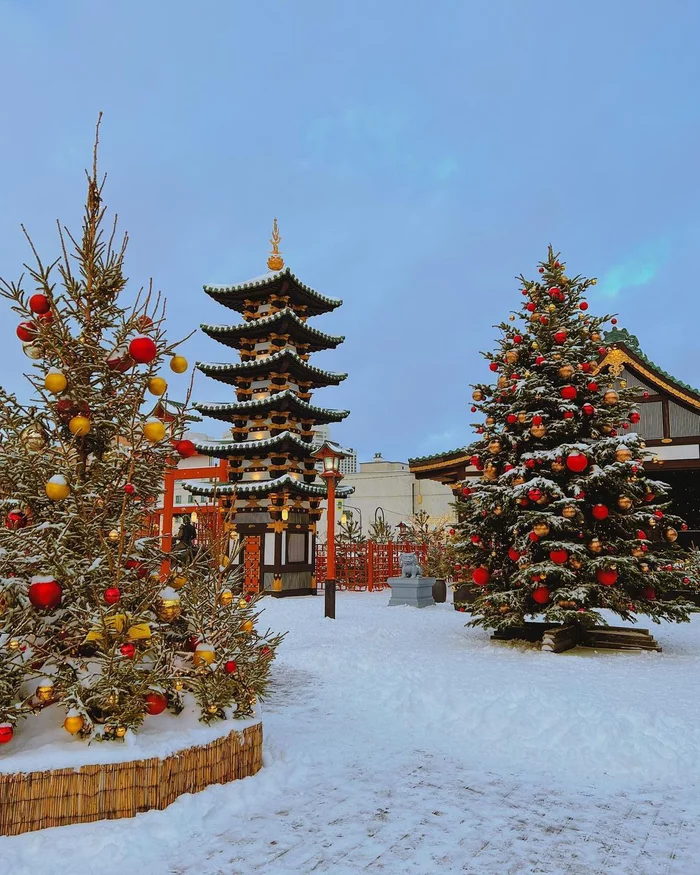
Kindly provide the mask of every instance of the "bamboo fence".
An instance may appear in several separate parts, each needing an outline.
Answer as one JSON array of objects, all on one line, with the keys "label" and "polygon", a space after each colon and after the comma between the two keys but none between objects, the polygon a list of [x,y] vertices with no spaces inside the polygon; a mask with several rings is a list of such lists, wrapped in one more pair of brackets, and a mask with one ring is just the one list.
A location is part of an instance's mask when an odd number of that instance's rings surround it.
[{"label": "bamboo fence", "polygon": [[262,724],[258,723],[202,746],[191,747],[162,759],[156,757],[143,760],[24,773],[0,774],[0,835],[16,835],[34,830],[70,824],[128,817],[153,809],[163,810],[182,794],[199,792],[212,784],[223,783],[253,775],[262,767]]}]

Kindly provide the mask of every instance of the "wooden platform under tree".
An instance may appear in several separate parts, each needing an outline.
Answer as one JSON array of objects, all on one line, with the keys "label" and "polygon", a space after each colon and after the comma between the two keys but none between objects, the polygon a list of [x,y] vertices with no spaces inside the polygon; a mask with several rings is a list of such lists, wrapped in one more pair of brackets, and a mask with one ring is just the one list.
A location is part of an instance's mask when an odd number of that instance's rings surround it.
[{"label": "wooden platform under tree", "polygon": [[549,652],[560,653],[578,646],[595,649],[628,650],[632,651],[649,650],[661,652],[662,648],[647,629],[632,629],[628,627],[600,626],[586,628],[573,624],[564,625],[542,622],[527,622],[521,626],[515,626],[495,631],[490,639],[503,641],[522,640],[534,643],[541,642],[541,649]]}]

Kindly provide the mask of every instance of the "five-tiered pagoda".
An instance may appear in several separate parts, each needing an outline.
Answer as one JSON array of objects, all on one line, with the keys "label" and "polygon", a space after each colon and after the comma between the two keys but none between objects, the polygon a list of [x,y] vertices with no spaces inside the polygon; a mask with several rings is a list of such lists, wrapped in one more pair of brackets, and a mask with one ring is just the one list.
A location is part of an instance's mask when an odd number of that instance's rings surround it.
[{"label": "five-tiered pagoda", "polygon": [[[188,487],[194,495],[219,497],[230,510],[229,517],[241,544],[236,558],[242,565],[246,592],[269,592],[278,596],[315,593],[315,533],[327,487],[317,475],[312,452],[313,426],[342,421],[349,412],[326,409],[310,403],[313,389],[341,383],[347,375],[325,371],[308,363],[312,352],[337,347],[345,338],[326,334],[307,324],[308,318],[335,310],[343,302],[323,296],[301,282],[285,265],[279,251],[280,238],[275,218],[267,274],[237,285],[204,285],[204,292],[220,304],[243,315],[243,322],[235,325],[201,325],[202,330],[211,338],[240,352],[240,362],[231,364],[197,363],[197,368],[206,375],[234,387],[236,400],[229,403],[195,403],[194,408],[204,415],[231,424],[231,439],[195,444],[200,452],[228,460],[228,484],[199,484]],[[339,487],[339,497],[353,491]]]}]

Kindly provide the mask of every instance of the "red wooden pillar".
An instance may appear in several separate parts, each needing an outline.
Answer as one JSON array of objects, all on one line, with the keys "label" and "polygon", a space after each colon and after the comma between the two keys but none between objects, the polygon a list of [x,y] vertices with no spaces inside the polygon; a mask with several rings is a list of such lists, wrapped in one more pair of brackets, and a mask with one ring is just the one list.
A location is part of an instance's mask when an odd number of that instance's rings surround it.
[{"label": "red wooden pillar", "polygon": [[374,585],[374,577],[375,573],[374,564],[374,542],[370,539],[367,543],[367,566],[368,588],[369,591],[373,591]]},{"label": "red wooden pillar", "polygon": [[[169,464],[166,469],[164,487],[164,500],[162,518],[161,543],[162,549],[165,553],[170,553],[172,549],[172,531],[174,511],[174,503],[175,477],[176,469]],[[161,576],[164,580],[168,575],[170,571],[170,561],[166,559],[162,562],[161,569]]]}]

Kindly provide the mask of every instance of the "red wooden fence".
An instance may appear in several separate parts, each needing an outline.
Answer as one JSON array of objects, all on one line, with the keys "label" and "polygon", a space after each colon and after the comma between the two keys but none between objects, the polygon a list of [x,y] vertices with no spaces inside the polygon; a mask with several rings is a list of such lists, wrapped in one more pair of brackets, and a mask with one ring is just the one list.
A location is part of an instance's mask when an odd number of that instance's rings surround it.
[{"label": "red wooden fence", "polygon": [[[338,589],[355,591],[379,589],[387,586],[386,579],[400,575],[399,553],[416,552],[419,564],[425,562],[427,549],[425,545],[392,542],[386,543],[378,543],[370,541],[359,543],[349,543],[337,542],[336,547],[336,583]],[[322,589],[326,579],[326,544],[317,544],[316,553],[316,586]]]}]

